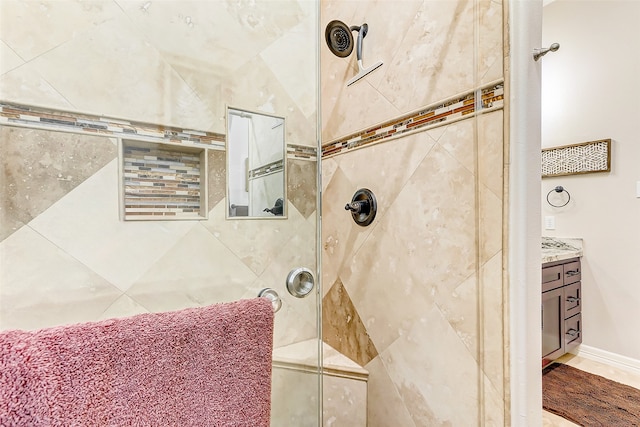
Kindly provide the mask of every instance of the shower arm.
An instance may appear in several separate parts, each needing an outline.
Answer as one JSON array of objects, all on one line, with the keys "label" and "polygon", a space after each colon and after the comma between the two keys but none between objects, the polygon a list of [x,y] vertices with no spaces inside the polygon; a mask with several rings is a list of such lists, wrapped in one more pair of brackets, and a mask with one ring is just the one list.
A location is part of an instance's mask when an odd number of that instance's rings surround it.
[{"label": "shower arm", "polygon": [[362,60],[362,52],[363,38],[367,35],[368,29],[368,24],[365,23],[360,26],[351,26],[350,29],[352,31],[357,31],[358,35],[356,43],[356,50],[357,60],[360,61]]}]

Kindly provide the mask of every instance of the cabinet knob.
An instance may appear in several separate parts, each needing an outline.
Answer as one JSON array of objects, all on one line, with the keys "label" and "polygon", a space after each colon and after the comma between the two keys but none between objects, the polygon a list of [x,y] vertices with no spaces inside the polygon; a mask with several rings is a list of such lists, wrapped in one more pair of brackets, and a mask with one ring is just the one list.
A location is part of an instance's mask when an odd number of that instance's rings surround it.
[{"label": "cabinet knob", "polygon": [[574,302],[579,302],[580,300],[581,299],[576,297],[570,296],[566,298],[566,301],[569,302],[573,303]]},{"label": "cabinet knob", "polygon": [[579,270],[570,270],[565,273],[565,274],[569,276],[574,276],[579,274],[580,273]]}]

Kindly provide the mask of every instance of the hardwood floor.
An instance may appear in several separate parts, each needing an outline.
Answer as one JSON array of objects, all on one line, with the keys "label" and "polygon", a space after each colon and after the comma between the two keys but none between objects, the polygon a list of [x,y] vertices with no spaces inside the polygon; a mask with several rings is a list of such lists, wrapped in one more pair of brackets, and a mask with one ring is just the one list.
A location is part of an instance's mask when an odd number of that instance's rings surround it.
[{"label": "hardwood floor", "polygon": [[[640,389],[640,374],[624,370],[591,360],[570,354],[566,354],[557,360],[557,361],[594,374],[599,375],[608,379]],[[574,427],[578,425],[556,415],[543,410],[543,427]]]}]

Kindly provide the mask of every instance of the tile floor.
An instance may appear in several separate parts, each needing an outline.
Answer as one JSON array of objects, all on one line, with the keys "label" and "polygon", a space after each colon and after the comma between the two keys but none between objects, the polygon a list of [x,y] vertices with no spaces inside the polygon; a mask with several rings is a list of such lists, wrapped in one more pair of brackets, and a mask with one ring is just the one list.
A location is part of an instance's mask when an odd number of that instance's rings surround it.
[{"label": "tile floor", "polygon": [[[624,384],[640,389],[640,374],[633,372],[624,370],[608,365],[581,357],[570,354],[566,354],[556,361],[567,364],[574,367],[609,379]],[[572,427],[577,425],[561,417],[555,415],[543,410],[543,427]]]}]

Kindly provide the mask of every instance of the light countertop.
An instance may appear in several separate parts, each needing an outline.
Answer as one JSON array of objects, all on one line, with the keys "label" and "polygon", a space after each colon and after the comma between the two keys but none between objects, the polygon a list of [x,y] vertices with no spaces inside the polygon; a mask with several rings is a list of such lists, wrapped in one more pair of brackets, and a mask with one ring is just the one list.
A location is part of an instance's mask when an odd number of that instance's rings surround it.
[{"label": "light countertop", "polygon": [[583,256],[583,239],[577,238],[542,237],[542,264],[554,261],[558,261]]}]

